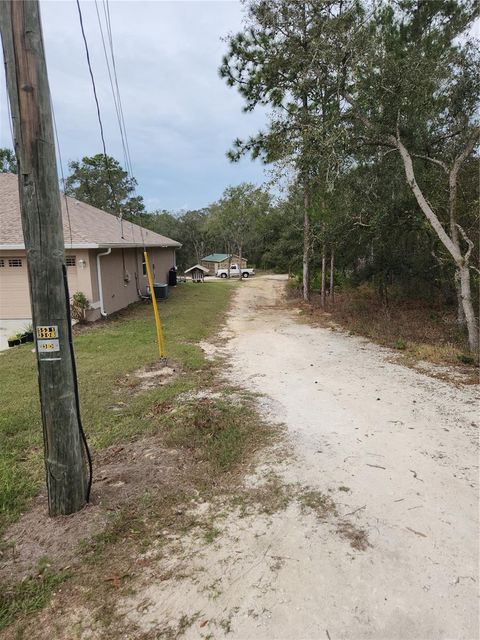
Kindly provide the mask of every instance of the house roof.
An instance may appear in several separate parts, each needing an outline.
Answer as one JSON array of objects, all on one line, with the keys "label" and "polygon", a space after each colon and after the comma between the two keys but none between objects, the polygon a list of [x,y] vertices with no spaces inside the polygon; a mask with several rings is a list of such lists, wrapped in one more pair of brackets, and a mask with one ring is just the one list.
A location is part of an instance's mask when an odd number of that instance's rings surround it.
[{"label": "house roof", "polygon": [[230,254],[218,253],[213,253],[203,258],[202,261],[215,262],[221,262],[229,258]]},{"label": "house roof", "polygon": [[186,270],[185,271],[184,273],[188,273],[194,270],[194,269],[198,269],[206,273],[208,273],[209,270],[205,267],[201,265],[197,264]]},{"label": "house roof", "polygon": [[[80,248],[151,247],[180,247],[181,243],[127,221],[120,222],[118,217],[68,196],[66,198],[62,196],[61,201],[64,235],[66,248]],[[18,179],[16,175],[7,173],[0,173],[0,249],[24,249],[24,241],[21,220],[18,186]],[[68,216],[65,200],[68,201]]]}]

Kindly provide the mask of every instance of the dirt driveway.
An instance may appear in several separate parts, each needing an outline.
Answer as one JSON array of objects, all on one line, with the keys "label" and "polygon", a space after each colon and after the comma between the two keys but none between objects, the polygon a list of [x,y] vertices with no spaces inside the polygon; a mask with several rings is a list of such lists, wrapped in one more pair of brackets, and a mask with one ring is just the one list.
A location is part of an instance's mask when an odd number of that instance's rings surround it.
[{"label": "dirt driveway", "polygon": [[[222,518],[219,536],[210,545],[188,540],[182,565],[184,579],[150,584],[123,607],[147,631],[163,620],[187,621],[194,614],[195,621],[182,632],[186,638],[229,638],[233,640],[394,639],[478,639],[478,401],[474,387],[458,388],[391,362],[392,352],[343,333],[300,323],[295,312],[281,307],[285,278],[266,275],[241,284],[226,332],[229,338],[225,351],[232,368],[226,372],[244,386],[267,396],[262,403],[270,419],[285,424],[292,453],[279,461],[274,458],[262,462],[249,482],[255,488],[274,476],[287,486],[301,486],[304,497],[273,513],[242,514],[230,511]],[[138,615],[138,605],[143,601],[151,603]]]}]

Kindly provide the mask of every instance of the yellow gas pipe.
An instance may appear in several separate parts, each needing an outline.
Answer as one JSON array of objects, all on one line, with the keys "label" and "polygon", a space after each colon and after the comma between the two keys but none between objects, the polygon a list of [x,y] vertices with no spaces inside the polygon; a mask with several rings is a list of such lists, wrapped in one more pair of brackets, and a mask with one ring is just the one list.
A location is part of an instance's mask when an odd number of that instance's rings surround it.
[{"label": "yellow gas pipe", "polygon": [[147,251],[145,249],[144,254],[144,261],[145,261],[147,277],[149,285],[153,308],[156,326],[158,346],[160,358],[165,358],[166,356],[165,346],[163,332],[154,289],[154,285],[150,268]]}]

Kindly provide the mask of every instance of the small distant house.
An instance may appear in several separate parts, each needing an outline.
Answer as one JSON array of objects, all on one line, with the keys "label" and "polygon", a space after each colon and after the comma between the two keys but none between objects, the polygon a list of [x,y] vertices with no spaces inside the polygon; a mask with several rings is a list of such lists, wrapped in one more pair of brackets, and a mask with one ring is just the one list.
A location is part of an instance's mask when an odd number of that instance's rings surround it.
[{"label": "small distant house", "polygon": [[209,275],[215,275],[219,269],[228,269],[229,262],[232,264],[237,264],[241,268],[245,268],[247,265],[247,260],[242,257],[242,259],[236,254],[215,253],[204,257],[201,261],[201,266],[207,267]]},{"label": "small distant house", "polygon": [[[70,197],[66,199],[68,203],[68,213],[64,196],[61,201],[65,243],[66,264],[70,296],[79,291],[83,292],[91,303],[86,320],[94,320],[123,308],[145,295],[147,287],[146,269],[142,249],[147,248],[154,281],[163,284],[168,283],[169,270],[176,265],[176,250],[182,245],[176,241],[127,221],[122,222],[115,216]],[[22,229],[17,175],[0,173],[0,339],[7,327],[14,331],[16,326],[23,327],[31,318],[31,313],[26,254]]]},{"label": "small distant house", "polygon": [[208,272],[208,268],[198,264],[197,264],[192,267],[186,270],[184,274],[190,274],[193,282],[204,282],[204,277]]}]

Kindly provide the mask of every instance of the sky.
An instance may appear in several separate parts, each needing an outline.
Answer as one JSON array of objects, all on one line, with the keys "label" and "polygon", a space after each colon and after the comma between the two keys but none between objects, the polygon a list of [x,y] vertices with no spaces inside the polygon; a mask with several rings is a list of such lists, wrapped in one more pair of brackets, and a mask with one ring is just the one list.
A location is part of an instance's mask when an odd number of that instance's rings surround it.
[{"label": "sky", "polygon": [[[221,38],[242,28],[242,9],[239,1],[174,1],[110,0],[109,4],[118,78],[134,175],[138,182],[138,194],[143,195],[147,210],[166,209],[174,211],[201,208],[218,199],[226,187],[245,181],[261,184],[264,178],[264,168],[260,162],[246,159],[232,165],[225,156],[235,137],[244,138],[262,128],[266,120],[266,112],[242,113],[243,100],[235,89],[228,87],[217,72],[227,46]],[[41,11],[50,85],[64,170],[68,161],[102,152],[100,133],[76,4],[73,0],[41,0]],[[121,142],[96,13],[95,2],[88,0],[80,0],[105,132],[107,153],[124,164]],[[6,100],[5,80],[1,66],[0,85],[0,147],[12,147]],[[102,0],[98,0],[98,6],[102,12]]]}]

